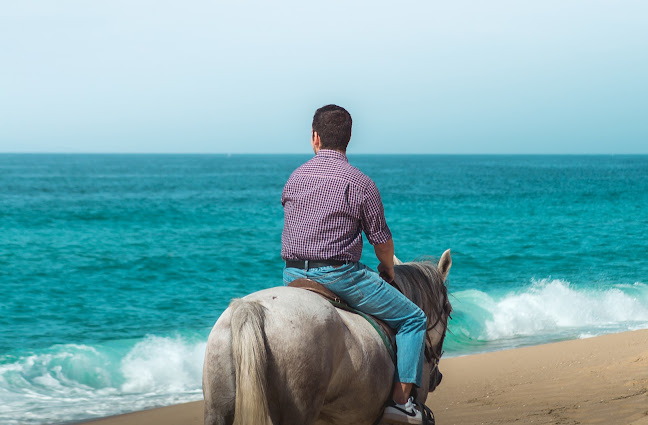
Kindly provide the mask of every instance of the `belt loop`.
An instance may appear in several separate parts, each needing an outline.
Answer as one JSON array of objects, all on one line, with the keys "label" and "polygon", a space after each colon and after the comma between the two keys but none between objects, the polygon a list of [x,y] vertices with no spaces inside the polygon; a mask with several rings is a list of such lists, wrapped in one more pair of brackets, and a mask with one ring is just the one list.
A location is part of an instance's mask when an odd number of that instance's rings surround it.
[{"label": "belt loop", "polygon": [[309,271],[309,260],[305,260],[305,270],[308,271]]}]

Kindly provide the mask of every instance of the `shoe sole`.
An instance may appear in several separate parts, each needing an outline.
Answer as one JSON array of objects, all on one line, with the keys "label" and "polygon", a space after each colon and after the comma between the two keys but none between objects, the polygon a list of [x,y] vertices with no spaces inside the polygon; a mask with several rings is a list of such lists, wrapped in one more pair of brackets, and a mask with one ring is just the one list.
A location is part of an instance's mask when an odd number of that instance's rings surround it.
[{"label": "shoe sole", "polygon": [[397,416],[392,416],[387,413],[381,419],[378,425],[400,425],[421,424],[422,421],[411,418],[404,416],[399,415]]}]

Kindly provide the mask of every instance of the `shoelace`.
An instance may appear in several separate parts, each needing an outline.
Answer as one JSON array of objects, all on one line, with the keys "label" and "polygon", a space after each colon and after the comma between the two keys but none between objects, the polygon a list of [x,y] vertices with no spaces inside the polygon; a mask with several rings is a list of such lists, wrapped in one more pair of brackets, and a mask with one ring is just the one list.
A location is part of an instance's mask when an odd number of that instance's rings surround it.
[{"label": "shoelace", "polygon": [[411,413],[415,412],[416,410],[414,407],[413,401],[413,397],[410,397],[406,403],[398,406],[402,408],[408,412]]}]

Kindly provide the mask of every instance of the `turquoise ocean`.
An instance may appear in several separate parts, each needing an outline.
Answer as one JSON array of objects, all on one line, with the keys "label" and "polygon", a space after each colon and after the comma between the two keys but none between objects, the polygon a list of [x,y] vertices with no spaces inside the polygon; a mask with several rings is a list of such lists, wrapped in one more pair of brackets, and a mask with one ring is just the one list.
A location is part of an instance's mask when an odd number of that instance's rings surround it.
[{"label": "turquoise ocean", "polygon": [[[0,162],[0,424],[50,424],[70,422],[200,399],[203,352],[209,331],[230,300],[264,288],[281,285],[280,239],[283,219],[280,197],[283,184],[293,169],[308,159],[309,155],[2,155]],[[422,256],[440,257],[445,249],[452,248],[453,264],[448,285],[454,310],[444,352],[449,357],[648,328],[648,156],[495,156],[349,155],[350,162],[375,180],[382,194],[387,219],[394,236],[397,256],[406,262]],[[363,261],[373,268],[378,264],[367,244]]]}]

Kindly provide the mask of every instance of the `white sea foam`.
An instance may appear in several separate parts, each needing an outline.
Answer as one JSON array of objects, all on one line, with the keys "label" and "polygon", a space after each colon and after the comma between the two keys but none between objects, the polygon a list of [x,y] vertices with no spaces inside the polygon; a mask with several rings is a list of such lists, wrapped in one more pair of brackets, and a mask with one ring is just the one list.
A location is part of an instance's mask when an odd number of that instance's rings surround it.
[{"label": "white sea foam", "polygon": [[588,338],[604,334],[643,329],[648,329],[648,285],[641,283],[612,285],[606,284],[593,284],[587,287],[573,285],[563,280],[542,279],[517,290],[486,293],[476,289],[455,292],[451,294],[453,313],[444,347],[448,356],[462,355],[518,347],[568,339]]},{"label": "white sea foam", "polygon": [[179,339],[164,338],[152,336],[135,345],[121,363],[121,368],[125,381],[121,388],[124,393],[142,393],[163,391],[168,392],[175,392],[192,391],[201,385],[202,367],[206,343],[189,344]]},{"label": "white sea foam", "polygon": [[635,326],[642,328],[648,325],[648,305],[641,298],[646,294],[634,294],[617,287],[602,289],[590,289],[574,288],[567,282],[560,280],[550,280],[546,279],[535,282],[524,291],[508,294],[485,308],[490,312],[491,318],[484,323],[483,339],[494,340],[551,333],[566,330],[581,330],[582,334],[592,333],[599,334],[609,330],[623,330]]},{"label": "white sea foam", "polygon": [[96,347],[81,345],[60,345],[41,352],[35,352],[18,358],[0,357],[0,423],[4,425],[31,424],[43,424],[86,419],[181,402],[201,399],[201,378],[205,341],[196,338],[188,339],[150,336],[140,341],[127,343],[123,341]]}]

